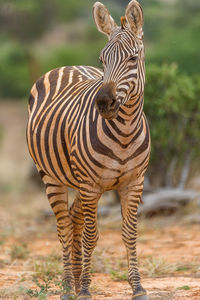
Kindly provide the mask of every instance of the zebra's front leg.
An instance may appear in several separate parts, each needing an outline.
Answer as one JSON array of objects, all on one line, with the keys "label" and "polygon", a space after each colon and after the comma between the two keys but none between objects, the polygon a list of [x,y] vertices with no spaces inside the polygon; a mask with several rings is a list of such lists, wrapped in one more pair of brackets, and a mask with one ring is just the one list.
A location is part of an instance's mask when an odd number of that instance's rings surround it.
[{"label": "zebra's front leg", "polygon": [[92,297],[89,291],[89,287],[91,282],[91,259],[93,251],[96,245],[98,239],[97,218],[97,209],[98,201],[101,195],[93,190],[90,193],[91,186],[87,185],[80,191],[80,197],[82,205],[82,209],[84,218],[84,225],[82,242],[83,248],[83,262],[81,278],[80,283],[81,281],[81,288],[77,298],[77,300],[92,300]]},{"label": "zebra's front leg", "polygon": [[63,287],[65,291],[61,298],[62,300],[75,299],[74,286],[74,280],[72,272],[72,264],[71,260],[72,256],[72,248],[73,226],[72,221],[69,212],[68,207],[67,190],[65,186],[62,186],[57,183],[51,180],[48,182],[46,182],[46,192],[51,206],[56,217],[57,223],[57,230],[58,236],[62,246],[63,252],[63,262],[64,266],[63,281]]},{"label": "zebra's front leg", "polygon": [[76,197],[70,210],[71,218],[72,216],[73,226],[73,236],[72,257],[72,261],[73,271],[75,282],[75,289],[76,293],[80,293],[80,278],[82,271],[82,236],[84,225],[84,219],[81,202],[79,193],[77,193]]},{"label": "zebra's front leg", "polygon": [[121,202],[122,210],[123,223],[122,228],[122,238],[126,247],[127,251],[128,263],[128,281],[131,286],[133,291],[133,295],[132,300],[147,300],[149,299],[145,290],[142,286],[140,282],[140,275],[138,267],[136,248],[137,230],[137,212],[138,206],[140,202],[143,188],[143,179],[141,179],[141,183],[137,182],[137,184],[132,183],[132,185],[123,189],[119,190]]}]

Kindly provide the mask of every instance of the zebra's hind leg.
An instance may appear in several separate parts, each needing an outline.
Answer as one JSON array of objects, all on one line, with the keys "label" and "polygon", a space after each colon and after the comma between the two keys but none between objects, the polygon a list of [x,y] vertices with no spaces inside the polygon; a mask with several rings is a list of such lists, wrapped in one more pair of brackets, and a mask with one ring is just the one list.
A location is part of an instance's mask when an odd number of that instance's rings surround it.
[{"label": "zebra's hind leg", "polygon": [[73,271],[75,282],[75,289],[76,293],[80,293],[80,278],[82,271],[82,236],[84,224],[84,219],[81,202],[79,193],[77,193],[74,201],[72,206],[70,210],[71,218],[72,216],[73,228],[73,236],[72,257],[72,261]]},{"label": "zebra's hind leg", "polygon": [[119,191],[121,201],[123,222],[122,229],[122,238],[126,247],[127,251],[128,263],[128,280],[133,290],[132,300],[147,300],[149,299],[147,295],[146,291],[142,286],[140,282],[140,275],[138,267],[137,258],[136,248],[137,228],[137,212],[138,206],[141,200],[141,196],[143,188],[143,178],[142,178],[136,182],[132,182],[128,187],[121,188]]},{"label": "zebra's hind leg", "polygon": [[55,181],[49,176],[43,175],[42,178],[45,184],[46,188],[46,192],[49,202],[56,217],[57,223],[57,230],[58,236],[62,246],[63,252],[63,263],[64,267],[63,278],[63,287],[65,291],[63,296],[60,296],[62,300],[74,299],[75,294],[74,289],[74,279],[72,271],[72,246],[73,230],[73,226],[71,218],[69,212],[68,205],[67,188]]},{"label": "zebra's hind leg", "polygon": [[98,201],[101,195],[98,191],[95,191],[95,188],[90,186],[88,183],[81,188],[80,192],[80,196],[82,208],[84,219],[84,225],[82,242],[83,248],[83,264],[81,276],[81,289],[78,295],[77,300],[92,300],[92,297],[89,291],[89,287],[91,282],[91,257],[94,249],[96,245],[98,239],[97,220],[97,207]]}]

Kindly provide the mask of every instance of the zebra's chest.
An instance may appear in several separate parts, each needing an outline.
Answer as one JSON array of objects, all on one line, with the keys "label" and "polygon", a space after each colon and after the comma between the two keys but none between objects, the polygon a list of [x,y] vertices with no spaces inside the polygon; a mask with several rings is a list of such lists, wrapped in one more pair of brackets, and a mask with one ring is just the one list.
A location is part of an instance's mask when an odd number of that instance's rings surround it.
[{"label": "zebra's chest", "polygon": [[82,140],[76,146],[76,150],[72,152],[71,158],[73,171],[76,177],[81,179],[81,181],[90,181],[92,185],[97,185],[104,190],[108,190],[115,189],[119,185],[125,181],[135,180],[137,178],[139,170],[139,166],[141,162],[140,158],[134,157],[134,153],[137,149],[137,145],[133,144],[126,148],[127,149],[122,149],[120,146],[113,143],[107,144],[109,143],[98,145],[92,144],[87,141]]},{"label": "zebra's chest", "polygon": [[92,185],[97,185],[101,187],[105,190],[114,189],[119,185],[126,181],[128,182],[135,181],[146,165],[146,159],[148,158],[149,148],[149,134],[146,126],[141,123],[142,125],[129,133],[120,131],[112,128],[101,117],[91,118],[85,118],[81,121],[79,126],[71,141],[71,153],[70,151],[71,167],[74,175],[79,182],[91,182]]}]

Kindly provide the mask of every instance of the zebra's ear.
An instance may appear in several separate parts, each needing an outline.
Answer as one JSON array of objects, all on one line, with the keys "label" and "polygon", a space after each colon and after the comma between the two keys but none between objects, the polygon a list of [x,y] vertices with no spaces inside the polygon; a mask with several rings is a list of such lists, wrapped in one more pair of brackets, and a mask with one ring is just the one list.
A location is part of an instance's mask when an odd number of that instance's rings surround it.
[{"label": "zebra's ear", "polygon": [[111,34],[115,27],[117,27],[116,23],[115,22],[109,13],[108,9],[101,3],[100,2],[96,2],[93,7],[93,17],[96,24],[98,30],[103,33],[110,37]]},{"label": "zebra's ear", "polygon": [[126,18],[128,22],[129,26],[131,30],[138,38],[142,38],[143,34],[143,29],[142,29],[144,22],[143,12],[142,8],[139,3],[135,0],[132,0],[128,5],[126,9]]}]

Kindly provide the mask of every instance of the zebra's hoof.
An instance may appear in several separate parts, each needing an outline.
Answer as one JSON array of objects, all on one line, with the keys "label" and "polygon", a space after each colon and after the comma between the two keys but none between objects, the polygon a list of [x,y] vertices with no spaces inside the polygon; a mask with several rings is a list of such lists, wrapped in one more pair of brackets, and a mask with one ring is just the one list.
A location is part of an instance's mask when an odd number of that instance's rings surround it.
[{"label": "zebra's hoof", "polygon": [[90,295],[80,295],[75,299],[80,300],[92,300],[92,296]]},{"label": "zebra's hoof", "polygon": [[80,300],[92,300],[92,297],[90,296],[84,295],[80,295],[82,296],[79,296],[75,299]]},{"label": "zebra's hoof", "polygon": [[75,294],[71,292],[72,293],[64,294],[60,297],[60,300],[75,300],[76,298]]},{"label": "zebra's hoof", "polygon": [[137,295],[139,296],[136,295],[134,296],[133,296],[132,300],[149,300],[149,297],[146,295]]},{"label": "zebra's hoof", "polygon": [[80,291],[80,293],[78,295],[77,300],[92,300],[92,298],[91,294],[87,291]]},{"label": "zebra's hoof", "polygon": [[92,300],[92,297],[85,296],[81,296],[75,299],[79,300]]}]

